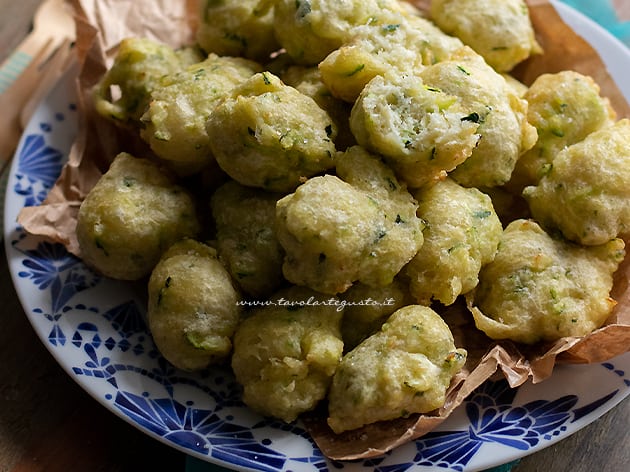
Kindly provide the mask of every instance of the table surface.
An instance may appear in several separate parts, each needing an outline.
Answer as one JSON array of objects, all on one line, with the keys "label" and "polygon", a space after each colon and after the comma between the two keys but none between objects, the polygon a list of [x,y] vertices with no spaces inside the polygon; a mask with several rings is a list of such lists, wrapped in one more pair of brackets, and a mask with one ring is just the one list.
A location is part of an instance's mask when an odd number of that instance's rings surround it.
[{"label": "table surface", "polygon": [[[185,471],[186,455],[147,436],[108,411],[88,395],[60,368],[33,331],[14,290],[3,244],[0,253],[0,308],[2,328],[0,332],[0,443],[0,472],[81,471],[127,471],[148,470],[159,466],[158,470]],[[541,451],[521,459],[511,472],[556,471],[588,472],[599,470],[614,472],[625,470],[630,462],[630,453],[627,447],[630,442],[630,398],[598,420],[564,440]],[[35,10],[42,0],[0,0],[0,62],[5,59],[27,33]],[[613,0],[621,19],[630,20],[630,0]]]}]

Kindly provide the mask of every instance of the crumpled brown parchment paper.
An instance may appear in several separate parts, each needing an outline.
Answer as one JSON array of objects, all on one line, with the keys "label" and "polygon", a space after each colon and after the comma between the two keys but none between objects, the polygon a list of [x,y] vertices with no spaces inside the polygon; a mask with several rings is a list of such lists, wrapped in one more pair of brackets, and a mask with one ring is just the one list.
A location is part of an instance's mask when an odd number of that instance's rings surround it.
[{"label": "crumpled brown parchment paper", "polygon": [[[75,13],[78,58],[81,68],[77,82],[81,120],[79,131],[68,161],[58,181],[42,205],[23,209],[18,220],[29,233],[45,236],[64,245],[73,254],[81,256],[75,235],[76,217],[81,202],[117,153],[122,150],[143,155],[151,153],[135,136],[116,128],[95,114],[90,101],[90,90],[111,64],[119,41],[127,36],[144,36],[159,40],[174,47],[191,44],[194,39],[196,0],[179,1],[159,0],[72,0]],[[504,375],[511,386],[515,387],[527,381],[540,382],[551,375],[556,362],[589,363],[605,361],[630,350],[630,254],[617,271],[612,296],[618,303],[613,313],[602,328],[585,337],[562,339],[552,344],[524,348],[509,342],[493,342],[477,329],[463,304],[450,307],[442,314],[451,327],[458,347],[467,348],[469,355],[465,369],[453,380],[444,406],[437,412],[371,425],[339,435],[333,434],[326,425],[325,414],[311,413],[303,419],[312,437],[326,456],[338,460],[349,460],[376,456],[423,435],[435,428],[476,388],[494,375]],[[533,24],[544,53],[533,57],[516,68],[514,75],[528,85],[541,73],[571,69],[592,76],[601,87],[603,95],[609,98],[619,117],[630,117],[630,107],[608,73],[596,51],[561,20],[552,5],[547,0],[528,0]],[[426,9],[429,1],[419,0],[412,3]]]}]

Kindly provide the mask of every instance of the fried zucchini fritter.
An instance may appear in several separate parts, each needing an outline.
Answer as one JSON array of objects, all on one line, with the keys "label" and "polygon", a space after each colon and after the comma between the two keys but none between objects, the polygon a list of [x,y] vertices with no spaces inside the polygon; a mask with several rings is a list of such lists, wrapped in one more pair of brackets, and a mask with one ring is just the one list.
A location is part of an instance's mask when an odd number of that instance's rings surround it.
[{"label": "fried zucchini fritter", "polygon": [[351,130],[360,145],[371,151],[382,155],[398,176],[411,187],[418,187],[440,179],[468,159],[479,140],[477,132],[479,120],[466,119],[474,112],[473,108],[463,106],[457,96],[445,93],[439,89],[427,86],[418,77],[386,75],[373,78],[362,91],[352,109],[350,121]]},{"label": "fried zucchini fritter", "polygon": [[158,86],[160,78],[165,75],[178,72],[186,66],[176,52],[168,46],[147,38],[140,38],[130,37],[121,41],[113,63],[94,89],[94,101],[96,112],[120,126],[136,128],[140,127],[140,119],[144,113],[150,101],[150,94]]},{"label": "fried zucchini fritter", "polygon": [[573,71],[562,71],[557,73],[540,75],[522,96],[528,102],[527,121],[537,129],[538,139],[532,148],[519,157],[507,188],[518,195],[527,185],[536,185],[541,177],[546,173],[558,153],[564,148],[581,141],[592,132],[612,124],[616,116],[607,98],[601,96],[599,87],[592,78]]},{"label": "fried zucchini fritter", "polygon": [[483,56],[487,63],[499,72],[508,72],[531,55],[542,52],[542,49],[536,40],[527,5],[523,0],[431,0],[431,18],[445,33],[454,35]]},{"label": "fried zucchini fritter", "polygon": [[283,252],[275,233],[275,222],[276,202],[282,195],[266,192],[260,189],[245,187],[233,181],[229,181],[217,189],[211,199],[212,212],[216,226],[217,249],[220,259],[224,262],[230,273],[243,292],[254,297],[267,297],[277,290],[284,281],[282,274]]},{"label": "fried zucchini fritter", "polygon": [[212,151],[220,167],[235,180],[244,185],[257,187],[276,192],[291,192],[304,180],[334,167],[336,127],[327,112],[321,109],[312,98],[285,84],[276,76],[267,71],[255,75],[235,89],[213,112],[206,124]]},{"label": "fried zucchini fritter", "polygon": [[225,267],[219,262],[214,249],[200,242],[188,238],[176,243],[167,250],[152,272],[148,284],[148,301],[147,318],[151,334],[161,354],[175,367],[189,371],[195,371],[226,361],[232,352],[232,337],[240,320],[241,310],[237,303],[240,298]]},{"label": "fried zucchini fritter", "polygon": [[280,44],[293,59],[296,63],[304,65],[316,65],[330,53],[349,40],[357,27],[372,23],[378,23],[381,16],[389,16],[391,11],[401,11],[395,0],[364,0],[360,1],[316,0],[276,0],[274,4],[275,8],[274,22],[276,35]]},{"label": "fried zucchini fritter", "polygon": [[140,135],[150,146],[156,155],[167,162],[181,175],[189,175],[199,171],[211,163],[213,159],[208,135],[206,129],[206,121],[220,101],[236,86],[243,82],[261,69],[257,63],[242,58],[222,57],[211,53],[204,61],[191,65],[179,72],[163,76],[158,87],[152,91],[149,107],[141,118],[143,126]]},{"label": "fried zucchini fritter", "polygon": [[549,230],[560,230],[567,239],[586,245],[599,245],[630,231],[630,207],[628,203],[630,196],[630,120],[624,119],[590,134],[584,140],[560,151],[554,160],[547,174],[543,176],[537,186],[526,187],[523,194],[529,204],[533,217]]},{"label": "fried zucchini fritter", "polygon": [[609,296],[613,283],[613,274],[625,255],[624,242],[618,238],[599,246],[584,247],[549,236],[538,224],[530,220],[515,220],[505,229],[495,259],[480,271],[478,287],[467,295],[467,299],[477,327],[493,339],[508,339],[529,345],[543,341],[554,341],[563,337],[586,335],[601,326],[610,314],[616,303]]},{"label": "fried zucchini fritter", "polygon": [[232,358],[232,366],[236,379],[243,387],[243,401],[254,410],[265,415],[275,417],[287,422],[295,420],[299,414],[311,410],[326,396],[331,380],[342,354],[343,346],[339,327],[342,313],[334,304],[326,304],[330,298],[301,287],[291,287],[273,295],[268,306],[254,309],[250,315],[240,323],[234,338],[234,352]]},{"label": "fried zucchini fritter", "polygon": [[196,213],[195,202],[189,191],[175,183],[172,177],[153,161],[135,157],[127,153],[121,153],[115,158],[110,167],[84,199],[79,209],[76,231],[83,261],[108,277],[125,280],[137,280],[149,274],[167,248],[180,239],[186,237],[194,237],[200,232],[200,224]]},{"label": "fried zucchini fritter", "polygon": [[462,106],[471,111],[465,119],[478,123],[477,133],[479,139],[469,158],[459,165],[450,175],[460,184],[467,187],[494,187],[503,185],[509,180],[520,155],[534,145],[537,137],[536,130],[527,120],[528,103],[506,82],[505,78],[486,64],[482,57],[467,47],[461,49],[449,59],[426,68],[419,76],[427,85],[441,90],[445,93],[458,97]]},{"label": "fried zucchini fritter", "polygon": [[222,56],[243,57],[260,62],[267,61],[272,53],[280,48],[274,34],[274,17],[272,5],[263,5],[261,0],[204,0],[199,2],[199,23],[196,33],[196,41],[206,53],[212,53]]},{"label": "fried zucchini fritter", "polygon": [[337,433],[357,428],[367,424],[406,416],[413,413],[427,413],[443,406],[446,392],[452,378],[464,365],[467,354],[464,349],[456,348],[451,331],[441,317],[430,308],[418,305],[410,305],[394,312],[378,333],[371,336],[343,357],[334,375],[329,396],[329,426]]},{"label": "fried zucchini fritter", "polygon": [[381,160],[355,145],[338,157],[337,176],[325,175],[309,179],[292,193],[278,201],[276,215],[278,239],[286,252],[283,273],[288,280],[297,285],[307,286],[322,293],[335,294],[344,292],[357,280],[371,286],[384,286],[390,284],[401,269],[415,254],[422,243],[422,222],[416,215],[417,204],[405,187],[399,183],[391,170]]},{"label": "fried zucchini fritter", "polygon": [[405,268],[404,272],[409,279],[409,288],[417,303],[428,305],[435,299],[446,305],[451,305],[460,294],[464,294],[476,287],[480,268],[494,258],[503,230],[490,198],[477,189],[462,187],[448,178],[431,186],[424,187],[413,193],[419,203],[418,214],[426,223],[423,246]]}]

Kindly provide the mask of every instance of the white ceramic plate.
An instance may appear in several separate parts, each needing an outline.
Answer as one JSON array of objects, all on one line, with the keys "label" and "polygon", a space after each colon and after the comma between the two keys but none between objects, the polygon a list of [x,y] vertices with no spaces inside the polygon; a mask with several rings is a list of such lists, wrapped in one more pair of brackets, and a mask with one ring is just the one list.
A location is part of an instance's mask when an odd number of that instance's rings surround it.
[{"label": "white ceramic plate", "polygon": [[[239,470],[322,472],[330,470],[434,470],[475,471],[505,463],[553,444],[601,416],[630,393],[630,352],[603,364],[558,367],[550,379],[536,386],[529,384],[511,390],[504,381],[484,383],[437,431],[381,457],[361,462],[341,463],[328,461],[315,446],[300,423],[290,425],[266,420],[250,411],[239,401],[239,390],[230,373],[221,371],[203,375],[188,375],[171,367],[158,353],[144,325],[142,292],[130,285],[100,278],[59,246],[28,235],[14,222],[21,207],[41,203],[59,173],[77,130],[75,99],[70,78],[64,79],[37,110],[23,136],[10,172],[5,207],[5,243],[10,268],[18,295],[37,334],[67,373],[108,409],[151,436],[190,455],[218,465]],[[558,5],[561,15],[599,50],[628,98],[630,91],[624,72],[630,69],[630,53],[615,39],[591,21],[567,7]]]}]

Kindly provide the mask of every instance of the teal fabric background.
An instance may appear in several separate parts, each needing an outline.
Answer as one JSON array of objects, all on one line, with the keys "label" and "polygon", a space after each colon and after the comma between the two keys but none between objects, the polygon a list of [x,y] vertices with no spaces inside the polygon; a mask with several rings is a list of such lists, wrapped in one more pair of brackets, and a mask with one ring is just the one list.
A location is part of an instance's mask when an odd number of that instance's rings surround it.
[{"label": "teal fabric background", "polygon": [[[590,18],[606,29],[629,47],[630,47],[630,21],[621,21],[618,17],[612,3],[612,0],[559,0],[583,13],[586,16]],[[224,472],[226,469],[188,456],[186,466],[186,472]],[[516,461],[485,471],[486,472],[509,472],[520,461]]]},{"label": "teal fabric background", "polygon": [[581,12],[602,26],[628,46],[630,47],[630,21],[623,21],[618,17],[611,0],[560,0],[564,3],[572,7]]}]

